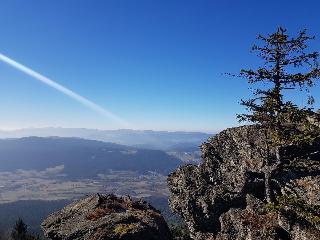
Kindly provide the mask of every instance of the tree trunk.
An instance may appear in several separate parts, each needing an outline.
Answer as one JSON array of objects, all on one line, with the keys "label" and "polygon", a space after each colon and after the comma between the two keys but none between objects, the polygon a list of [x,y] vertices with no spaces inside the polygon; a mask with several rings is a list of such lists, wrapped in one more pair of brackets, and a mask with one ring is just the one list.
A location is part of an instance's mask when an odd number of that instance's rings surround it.
[{"label": "tree trunk", "polygon": [[273,163],[269,162],[265,168],[264,172],[265,178],[265,200],[269,203],[273,202],[274,198],[274,193],[271,185],[272,177],[272,173],[279,168],[280,164],[281,164],[280,149],[278,146],[275,149],[275,155],[276,159],[274,160],[277,162]]},{"label": "tree trunk", "polygon": [[272,198],[271,181],[271,174],[270,167],[268,166],[266,171],[264,172],[265,178],[265,200],[268,202],[266,203],[270,203],[272,202]]}]

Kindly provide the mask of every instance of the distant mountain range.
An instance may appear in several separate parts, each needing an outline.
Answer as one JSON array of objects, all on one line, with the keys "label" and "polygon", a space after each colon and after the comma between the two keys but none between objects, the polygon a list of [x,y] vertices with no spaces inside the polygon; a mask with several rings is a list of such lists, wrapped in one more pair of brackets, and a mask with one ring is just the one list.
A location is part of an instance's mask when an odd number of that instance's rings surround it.
[{"label": "distant mountain range", "polygon": [[174,132],[162,131],[140,130],[132,130],[128,129],[118,130],[103,130],[79,128],[31,128],[29,129],[24,129],[9,131],[0,131],[0,138],[17,138],[33,136],[44,137],[54,136],[63,137],[74,137],[115,143],[129,146],[133,146],[148,149],[156,149],[169,151],[178,147],[187,146],[192,149],[198,148],[201,143],[207,140],[212,134],[197,132]]},{"label": "distant mountain range", "polygon": [[[153,199],[152,204],[164,212],[167,219],[177,221],[170,212],[167,204],[166,175],[185,163],[199,157],[195,152],[199,151],[199,145],[211,135],[205,133],[185,132],[147,131],[123,130],[104,131],[91,129],[57,128],[36,128],[11,131],[0,131],[0,198],[5,202],[20,200],[38,199],[39,201],[23,201],[14,203],[0,204],[0,211],[4,217],[0,218],[0,232],[5,231],[12,226],[18,217],[23,217],[30,226],[32,231],[40,231],[38,227],[43,218],[53,211],[59,209],[75,197],[83,196],[87,193],[107,191],[138,196],[145,196]],[[45,199],[65,199],[54,201],[40,201]]]},{"label": "distant mountain range", "polygon": [[11,171],[16,171],[17,169],[41,171],[41,174],[65,174],[69,177],[80,178],[94,178],[99,174],[103,174],[111,169],[117,171],[125,170],[128,171],[136,171],[140,173],[144,173],[150,171],[166,174],[173,170],[182,163],[180,160],[160,150],[142,149],[111,143],[93,140],[88,140],[77,138],[72,138],[50,137],[45,138],[41,137],[28,137],[16,139],[0,139],[0,172]]}]

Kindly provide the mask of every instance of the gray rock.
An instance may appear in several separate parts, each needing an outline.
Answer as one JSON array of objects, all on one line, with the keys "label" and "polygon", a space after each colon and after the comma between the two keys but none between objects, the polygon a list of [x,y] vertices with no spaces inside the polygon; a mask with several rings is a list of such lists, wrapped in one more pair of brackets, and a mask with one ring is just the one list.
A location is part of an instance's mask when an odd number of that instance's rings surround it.
[{"label": "gray rock", "polygon": [[[225,130],[211,138],[201,146],[203,160],[199,166],[190,165],[181,167],[168,176],[168,184],[170,192],[169,201],[171,209],[182,217],[191,233],[191,237],[197,240],[220,239],[303,239],[296,231],[307,231],[310,239],[320,233],[316,227],[304,225],[298,221],[280,221],[278,214],[266,211],[264,202],[265,197],[264,182],[264,161],[266,154],[266,142],[262,129],[257,126],[244,126]],[[292,146],[283,147],[280,152],[282,157],[286,162],[281,169],[274,172],[272,177],[276,183],[277,193],[292,195],[310,204],[320,206],[320,142],[312,145],[299,148]],[[275,149],[269,149],[273,153]]]},{"label": "gray rock", "polygon": [[45,236],[53,240],[104,240],[108,239],[113,240],[121,239],[126,240],[166,240],[170,239],[170,231],[164,219],[159,212],[150,205],[143,201],[134,201],[129,197],[117,197],[113,195],[94,195],[72,203],[59,211],[50,215],[42,224],[42,226]]}]

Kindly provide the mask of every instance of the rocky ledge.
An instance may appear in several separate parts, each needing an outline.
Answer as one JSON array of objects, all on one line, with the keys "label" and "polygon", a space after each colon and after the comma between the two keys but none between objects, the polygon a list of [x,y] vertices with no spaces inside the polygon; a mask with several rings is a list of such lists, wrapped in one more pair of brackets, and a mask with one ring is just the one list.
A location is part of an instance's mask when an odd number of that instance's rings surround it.
[{"label": "rocky ledge", "polygon": [[120,239],[125,240],[166,240],[170,239],[170,231],[164,219],[159,212],[150,205],[143,201],[135,201],[128,197],[117,197],[114,195],[103,195],[97,194],[80,200],[69,205],[57,212],[50,215],[42,224],[42,226],[45,236],[53,240],[105,240],[105,239],[114,240]]},{"label": "rocky ledge", "polygon": [[203,162],[198,166],[190,165],[181,167],[168,177],[168,184],[170,192],[170,208],[182,217],[191,233],[191,237],[196,240],[211,240],[280,239],[319,239],[320,231],[320,142],[298,148],[293,146],[283,147],[280,152],[285,164],[272,173],[272,184],[278,197],[275,204],[266,204],[265,197],[265,176],[263,170],[265,168],[263,146],[267,145],[262,130],[257,126],[244,126],[242,127],[226,129],[216,136],[211,138],[201,146]]}]

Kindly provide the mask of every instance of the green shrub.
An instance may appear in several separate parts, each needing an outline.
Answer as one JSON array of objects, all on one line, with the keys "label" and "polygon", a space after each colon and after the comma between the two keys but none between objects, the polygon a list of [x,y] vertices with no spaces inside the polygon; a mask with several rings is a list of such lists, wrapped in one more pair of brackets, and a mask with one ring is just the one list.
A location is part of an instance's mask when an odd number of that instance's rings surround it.
[{"label": "green shrub", "polygon": [[266,204],[266,209],[270,211],[282,212],[287,213],[292,213],[296,215],[298,217],[302,218],[306,220],[310,223],[314,225],[316,225],[320,224],[320,206],[312,205],[307,204],[307,203],[300,199],[292,195],[283,195],[281,196],[277,196],[275,202]]}]

